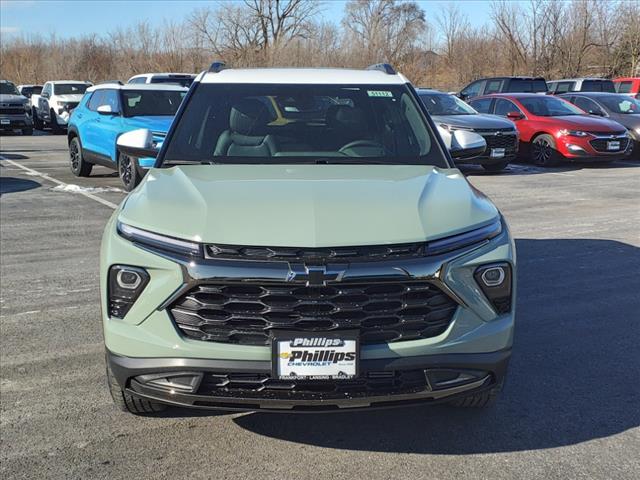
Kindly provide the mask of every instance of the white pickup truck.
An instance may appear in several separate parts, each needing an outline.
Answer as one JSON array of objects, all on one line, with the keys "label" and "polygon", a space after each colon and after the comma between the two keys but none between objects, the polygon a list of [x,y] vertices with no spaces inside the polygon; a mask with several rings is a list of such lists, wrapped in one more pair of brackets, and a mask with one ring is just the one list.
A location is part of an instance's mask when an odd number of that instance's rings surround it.
[{"label": "white pickup truck", "polygon": [[71,110],[77,106],[86,90],[92,83],[85,81],[72,81],[49,81],[44,84],[40,95],[33,95],[31,99],[32,109],[32,115],[35,128],[41,130],[49,126],[55,133],[59,133],[66,129]]}]

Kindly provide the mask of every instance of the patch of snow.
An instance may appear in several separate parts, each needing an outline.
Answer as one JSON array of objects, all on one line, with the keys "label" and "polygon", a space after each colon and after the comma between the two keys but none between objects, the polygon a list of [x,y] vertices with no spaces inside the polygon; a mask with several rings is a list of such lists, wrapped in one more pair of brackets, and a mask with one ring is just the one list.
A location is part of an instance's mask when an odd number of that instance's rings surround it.
[{"label": "patch of snow", "polygon": [[116,192],[124,192],[123,190],[115,187],[83,187],[78,185],[72,184],[66,184],[64,185],[59,185],[52,188],[52,191],[74,193],[93,193]]}]

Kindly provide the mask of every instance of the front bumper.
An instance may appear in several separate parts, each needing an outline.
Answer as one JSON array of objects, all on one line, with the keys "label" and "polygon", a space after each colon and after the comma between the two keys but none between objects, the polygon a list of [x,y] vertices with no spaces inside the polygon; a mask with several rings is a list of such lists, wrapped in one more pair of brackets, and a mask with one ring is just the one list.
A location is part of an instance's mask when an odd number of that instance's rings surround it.
[{"label": "front bumper", "polygon": [[0,129],[7,130],[11,130],[24,128],[28,128],[32,127],[32,121],[30,116],[26,114],[22,115],[4,115],[0,114]]},{"label": "front bumper", "polygon": [[633,138],[624,136],[619,136],[612,139],[623,143],[624,149],[610,152],[608,151],[595,149],[592,142],[595,140],[603,142],[610,139],[607,137],[589,137],[585,138],[575,137],[560,137],[557,143],[559,151],[567,160],[574,161],[599,162],[621,160],[628,158],[631,154],[633,149]]},{"label": "front bumper", "polygon": [[[201,359],[167,358],[160,359],[123,357],[107,351],[107,362],[120,386],[128,393],[136,397],[170,405],[192,408],[250,411],[275,411],[302,412],[339,411],[439,403],[470,394],[483,392],[503,383],[511,353],[511,348],[496,352],[476,354],[431,355],[423,356],[361,361],[361,376],[366,376],[370,372],[396,374],[411,371],[423,371],[426,379],[423,385],[409,389],[359,394],[330,395],[319,393],[302,395],[286,390],[276,390],[263,394],[257,392],[247,393],[240,389],[234,394],[213,392],[205,387],[203,379],[210,374],[217,375],[240,374],[269,376],[272,365],[267,361],[228,361]],[[475,372],[474,376],[456,384],[442,385],[433,382],[433,375],[443,371],[452,372]],[[195,379],[187,386],[167,383],[163,375]]]},{"label": "front bumper", "polygon": [[[419,402],[430,403],[494,387],[503,377],[512,345],[515,315],[516,275],[515,247],[505,224],[502,233],[490,240],[439,256],[412,259],[401,263],[397,260],[353,265],[349,272],[359,277],[389,275],[436,282],[457,300],[458,306],[446,331],[434,337],[388,343],[361,345],[360,372],[403,372],[436,368],[472,370],[485,373],[469,383],[445,389],[422,388],[410,391],[392,391],[382,395],[335,398],[275,398],[270,394],[241,396],[217,395],[213,392],[167,390],[135,379],[140,375],[161,375],[168,372],[185,371],[197,376],[212,372],[221,374],[240,373],[267,375],[271,372],[272,352],[270,346],[245,345],[191,339],[181,334],[169,311],[169,307],[191,282],[206,282],[212,279],[247,279],[257,275],[250,262],[200,261],[184,261],[154,252],[125,240],[116,231],[117,210],[106,228],[103,239],[101,263],[101,284],[104,336],[110,365],[121,387],[133,395],[161,402],[198,408],[301,410],[378,407]],[[150,280],[142,294],[123,319],[109,318],[107,296],[107,272],[113,264],[134,265],[149,272]],[[513,271],[511,312],[499,315],[482,293],[473,276],[479,265],[506,261],[511,264]],[[260,276],[282,280],[289,270],[277,264],[263,265]]]}]

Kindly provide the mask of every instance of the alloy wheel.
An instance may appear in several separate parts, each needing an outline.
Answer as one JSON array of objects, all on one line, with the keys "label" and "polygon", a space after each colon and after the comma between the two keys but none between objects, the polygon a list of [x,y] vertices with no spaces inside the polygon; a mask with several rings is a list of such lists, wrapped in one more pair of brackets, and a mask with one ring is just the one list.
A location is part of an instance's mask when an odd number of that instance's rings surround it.
[{"label": "alloy wheel", "polygon": [[80,158],[80,154],[78,144],[76,140],[73,140],[69,147],[69,151],[72,171],[76,172],[79,170]]},{"label": "alloy wheel", "polygon": [[553,153],[553,148],[549,141],[544,138],[540,138],[535,141],[533,145],[533,152],[534,162],[539,165],[544,165],[548,164],[551,157]]},{"label": "alloy wheel", "polygon": [[131,158],[125,155],[121,155],[119,163],[119,171],[120,177],[123,183],[127,186],[129,186],[132,180],[133,176],[133,163],[131,160]]}]

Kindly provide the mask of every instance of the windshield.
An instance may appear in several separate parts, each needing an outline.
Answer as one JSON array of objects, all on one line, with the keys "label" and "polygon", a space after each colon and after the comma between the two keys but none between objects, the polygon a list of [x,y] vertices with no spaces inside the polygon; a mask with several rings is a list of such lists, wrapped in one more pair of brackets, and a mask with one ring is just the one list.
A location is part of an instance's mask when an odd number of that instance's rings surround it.
[{"label": "windshield", "polygon": [[90,85],[82,83],[77,84],[54,84],[54,95],[84,94],[86,90]]},{"label": "windshield", "polygon": [[185,87],[189,87],[193,82],[193,78],[189,77],[152,77],[151,82],[149,83],[156,84],[174,84],[179,85]]},{"label": "windshield", "polygon": [[182,100],[186,94],[186,91],[148,90],[122,90],[123,108],[123,113],[125,117],[141,116],[174,116]]},{"label": "windshield", "polygon": [[438,146],[422,113],[406,85],[348,85],[242,84],[199,84],[176,127],[164,157],[165,164],[176,162],[233,163],[346,163],[425,164],[448,167],[446,158]]},{"label": "windshield", "polygon": [[547,97],[543,96],[533,97],[534,96],[526,98],[518,98],[519,101],[529,113],[537,116],[552,117],[559,116],[584,115],[584,112],[578,108],[567,102],[553,97]]},{"label": "windshield", "polygon": [[428,111],[430,115],[470,115],[477,114],[477,111],[460,99],[452,95],[441,93],[428,93],[430,94],[419,93],[420,98]]},{"label": "windshield", "polygon": [[610,96],[604,96],[597,99],[606,106],[606,108],[615,113],[622,114],[640,114],[640,101],[629,96],[625,95],[612,95]]},{"label": "windshield", "polygon": [[16,87],[13,83],[9,82],[1,82],[0,85],[0,94],[11,95],[20,95]]},{"label": "windshield", "polygon": [[588,92],[615,92],[615,86],[611,80],[584,80],[581,87],[581,91]]},{"label": "windshield", "polygon": [[548,90],[547,85],[544,79],[520,79],[516,78],[510,80],[508,84],[507,92],[533,92],[531,93],[547,92]]}]

